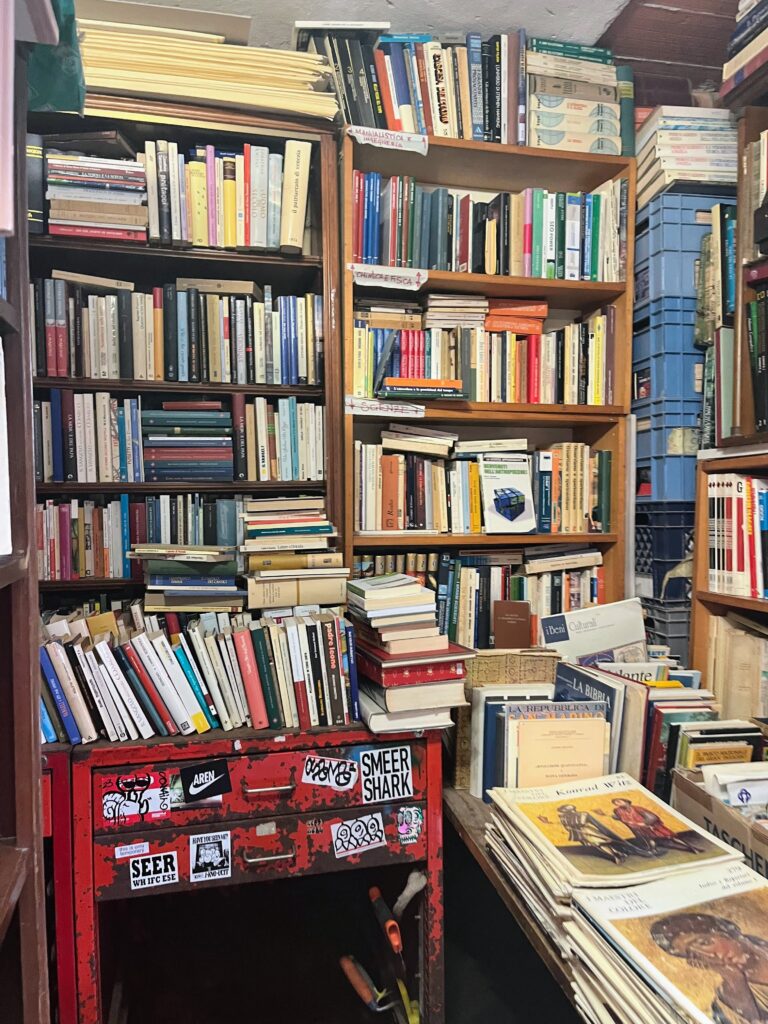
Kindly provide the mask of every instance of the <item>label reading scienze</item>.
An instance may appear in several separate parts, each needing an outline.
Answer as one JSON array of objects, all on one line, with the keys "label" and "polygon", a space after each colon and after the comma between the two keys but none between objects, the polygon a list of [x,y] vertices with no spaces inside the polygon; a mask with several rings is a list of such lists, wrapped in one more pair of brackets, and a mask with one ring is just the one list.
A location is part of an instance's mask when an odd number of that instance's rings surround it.
[{"label": "label reading scienze", "polygon": [[187,766],[180,769],[180,775],[185,799],[188,803],[199,801],[231,791],[232,787],[230,777],[228,764],[226,760],[220,759]]},{"label": "label reading scienze", "polygon": [[190,869],[190,883],[227,878],[231,877],[231,835],[229,831],[191,835],[189,841]]},{"label": "label reading scienze", "polygon": [[414,795],[412,776],[411,749],[408,745],[388,748],[362,751],[360,758],[360,768],[363,803],[384,802],[396,799],[412,799]]},{"label": "label reading scienze", "polygon": [[170,852],[137,857],[130,860],[129,865],[130,885],[131,891],[176,883],[179,880],[177,854],[175,850]]}]

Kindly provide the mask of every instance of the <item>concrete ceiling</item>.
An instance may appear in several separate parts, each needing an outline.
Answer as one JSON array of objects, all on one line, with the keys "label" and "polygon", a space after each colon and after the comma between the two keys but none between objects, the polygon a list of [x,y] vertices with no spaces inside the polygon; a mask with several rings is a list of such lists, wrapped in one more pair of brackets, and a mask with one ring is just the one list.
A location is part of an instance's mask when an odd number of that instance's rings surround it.
[{"label": "concrete ceiling", "polygon": [[520,0],[512,5],[506,0],[485,0],[468,4],[462,0],[359,0],[354,4],[346,0],[274,0],[184,0],[178,3],[166,3],[166,7],[184,7],[253,17],[250,44],[289,48],[294,20],[355,20],[390,21],[393,32],[428,32],[441,36],[451,33],[479,32],[484,36],[524,25],[529,34],[593,44],[627,4],[628,0]]}]

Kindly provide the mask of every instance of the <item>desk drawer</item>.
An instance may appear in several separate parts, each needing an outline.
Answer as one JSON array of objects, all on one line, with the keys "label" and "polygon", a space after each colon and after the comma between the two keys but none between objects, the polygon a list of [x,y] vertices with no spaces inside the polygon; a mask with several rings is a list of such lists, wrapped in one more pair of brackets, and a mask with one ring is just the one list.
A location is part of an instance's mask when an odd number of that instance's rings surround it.
[{"label": "desk drawer", "polygon": [[200,827],[141,831],[118,837],[101,835],[94,843],[94,886],[98,901],[213,886],[343,870],[360,866],[379,866],[426,859],[426,804],[421,802],[409,804],[386,804],[318,814],[285,815],[273,818],[236,822],[222,828]]},{"label": "desk drawer", "polygon": [[[344,808],[361,807],[396,801],[418,801],[426,798],[425,742],[421,741],[403,743],[359,745],[318,750],[278,751],[260,755],[207,760],[170,762],[96,771],[93,776],[94,833],[103,834],[200,823]],[[205,794],[226,786],[229,791],[210,797]],[[187,796],[199,796],[190,800],[185,797],[182,774],[187,785]]]}]

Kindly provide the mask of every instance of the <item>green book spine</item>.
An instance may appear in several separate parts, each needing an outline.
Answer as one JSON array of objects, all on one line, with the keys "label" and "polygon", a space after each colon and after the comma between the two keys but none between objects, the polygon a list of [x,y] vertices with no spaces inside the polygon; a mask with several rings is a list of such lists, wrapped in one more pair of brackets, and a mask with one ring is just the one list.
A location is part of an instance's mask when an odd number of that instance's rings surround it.
[{"label": "green book spine", "polygon": [[413,252],[414,254],[414,240],[416,213],[416,184],[412,176],[408,180],[408,227],[407,250],[407,267],[412,268],[414,265]]},{"label": "green book spine", "polygon": [[461,563],[460,559],[455,559],[453,565],[453,579],[452,588],[449,600],[450,616],[448,633],[450,642],[455,642],[457,627],[460,602],[460,579]]},{"label": "green book spine", "polygon": [[527,49],[541,53],[545,53],[608,65],[613,63],[613,55],[611,50],[604,48],[569,42],[532,37],[527,41]]},{"label": "green book spine", "polygon": [[542,277],[543,251],[544,241],[543,237],[545,190],[540,188],[533,189],[532,236],[532,266],[531,277]]},{"label": "green book spine", "polygon": [[591,282],[600,280],[599,273],[600,247],[599,243],[600,237],[601,195],[593,195],[592,200],[592,223],[591,246],[590,277]]},{"label": "green book spine", "polygon": [[566,194],[562,192],[557,192],[556,213],[557,222],[556,227],[556,257],[555,278],[562,280],[565,276],[565,250],[566,214]]},{"label": "green book spine", "polygon": [[633,71],[630,66],[620,65],[617,69],[617,87],[620,106],[620,117],[622,152],[622,156],[635,156],[635,97]]},{"label": "green book spine", "polygon": [[612,451],[599,451],[598,456],[598,502],[599,514],[602,532],[610,532],[611,524],[611,485]]},{"label": "green book spine", "polygon": [[252,639],[270,727],[276,729],[280,729],[284,727],[275,681],[272,674],[262,626],[251,629]]}]

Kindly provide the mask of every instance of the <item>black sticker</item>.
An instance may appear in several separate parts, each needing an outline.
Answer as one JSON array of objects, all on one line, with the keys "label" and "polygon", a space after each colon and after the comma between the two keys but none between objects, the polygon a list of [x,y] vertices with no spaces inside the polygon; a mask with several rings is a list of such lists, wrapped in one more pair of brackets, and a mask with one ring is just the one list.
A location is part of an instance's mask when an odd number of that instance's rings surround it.
[{"label": "black sticker", "polygon": [[199,802],[215,796],[230,792],[232,788],[228,764],[225,759],[207,761],[180,768],[180,775],[185,801],[189,803]]}]

